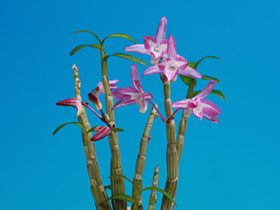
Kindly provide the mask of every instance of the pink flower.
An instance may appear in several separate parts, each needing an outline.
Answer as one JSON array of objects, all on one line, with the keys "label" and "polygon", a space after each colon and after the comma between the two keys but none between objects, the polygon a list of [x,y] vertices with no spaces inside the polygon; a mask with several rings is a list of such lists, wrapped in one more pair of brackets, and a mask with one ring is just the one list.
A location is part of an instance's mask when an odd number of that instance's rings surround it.
[{"label": "pink flower", "polygon": [[[94,95],[95,94],[98,98],[101,94],[105,93],[104,88],[102,82],[99,82],[97,87],[96,87]],[[114,84],[120,81],[118,80],[111,80],[109,81],[110,89],[112,90],[117,88],[118,87]]]},{"label": "pink flower", "polygon": [[119,101],[113,106],[113,110],[120,107],[129,105],[133,104],[137,104],[140,108],[140,113],[145,113],[147,109],[147,100],[153,98],[151,94],[149,93],[144,93],[144,91],[140,82],[140,81],[136,64],[133,64],[131,70],[131,77],[133,85],[133,87],[129,87],[119,88],[116,90],[112,92],[113,97],[118,100],[119,98]]},{"label": "pink flower", "polygon": [[167,44],[167,40],[165,39],[166,31],[167,21],[166,17],[162,17],[159,24],[157,32],[155,37],[151,36],[145,36],[143,37],[144,41],[144,44],[139,44],[133,45],[126,47],[125,48],[126,51],[131,52],[143,54],[151,55],[151,63],[154,64],[158,64],[160,58],[165,56],[163,55],[166,54]]},{"label": "pink flower", "polygon": [[204,98],[211,93],[215,85],[215,81],[213,79],[201,92],[194,97],[190,99],[187,99],[175,102],[171,106],[178,109],[184,109],[184,116],[189,117],[192,113],[201,120],[202,120],[203,117],[210,121],[217,123],[218,123],[219,120],[217,116],[221,114],[221,110],[212,102]]},{"label": "pink flower", "polygon": [[202,78],[202,75],[199,73],[194,69],[186,65],[188,64],[188,63],[186,59],[177,54],[174,37],[171,34],[168,39],[167,56],[167,58],[161,63],[157,65],[152,66],[145,70],[145,71],[142,76],[144,76],[148,74],[163,73],[166,77],[169,82],[174,82],[176,79],[178,74],[191,77],[198,78]]},{"label": "pink flower", "polygon": [[82,113],[82,104],[81,100],[74,98],[70,98],[62,101],[57,102],[56,105],[61,106],[71,106],[76,108],[77,110],[77,117],[81,115]]},{"label": "pink flower", "polygon": [[110,133],[111,129],[109,127],[105,126],[98,126],[94,129],[96,133],[90,140],[93,141],[97,141],[104,138],[105,137]]}]

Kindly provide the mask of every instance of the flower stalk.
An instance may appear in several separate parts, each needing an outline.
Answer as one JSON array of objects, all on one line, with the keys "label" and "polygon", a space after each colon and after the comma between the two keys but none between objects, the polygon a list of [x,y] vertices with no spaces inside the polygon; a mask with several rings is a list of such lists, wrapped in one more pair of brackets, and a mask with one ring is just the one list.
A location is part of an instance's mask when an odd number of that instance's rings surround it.
[{"label": "flower stalk", "polygon": [[133,197],[138,205],[139,206],[135,205],[132,206],[132,210],[140,210],[142,207],[143,209],[142,204],[141,193],[138,192],[143,189],[142,188],[142,175],[144,170],[146,159],[146,155],[148,143],[150,139],[149,136],[154,120],[158,115],[153,107],[152,110],[150,114],[145,128],[141,139],[139,151],[136,163],[135,173],[133,181]]},{"label": "flower stalk", "polygon": [[[111,152],[112,157],[111,160],[111,191],[112,195],[125,194],[125,187],[124,180],[123,178],[119,176],[114,176],[117,175],[123,175],[123,171],[122,170],[120,152],[117,132],[112,132],[108,135]],[[114,111],[112,109],[114,104],[109,82],[107,75],[107,61],[104,59],[105,55],[103,44],[102,43],[100,53],[101,51],[101,57],[102,79],[102,83],[104,88],[106,104],[106,110],[108,117],[109,115],[108,123],[113,127],[115,127],[114,115]],[[125,201],[117,199],[113,199],[112,201],[113,207],[114,210],[127,210],[127,204]]]},{"label": "flower stalk", "polygon": [[[111,206],[109,201],[105,202],[102,205],[101,203],[108,198],[108,196],[103,185],[99,168],[97,161],[96,151],[95,148],[94,143],[90,141],[92,134],[90,133],[85,133],[82,129],[82,136],[84,148],[87,164],[88,173],[90,178],[90,184],[91,190],[95,203],[97,210],[111,210]],[[80,80],[78,76],[78,69],[75,64],[74,64],[72,68],[74,72],[75,90],[76,98],[80,100],[83,100],[81,99],[80,90],[81,84]],[[82,114],[78,117],[79,122],[81,123],[89,130],[91,127],[89,123],[85,109],[83,108]]]}]

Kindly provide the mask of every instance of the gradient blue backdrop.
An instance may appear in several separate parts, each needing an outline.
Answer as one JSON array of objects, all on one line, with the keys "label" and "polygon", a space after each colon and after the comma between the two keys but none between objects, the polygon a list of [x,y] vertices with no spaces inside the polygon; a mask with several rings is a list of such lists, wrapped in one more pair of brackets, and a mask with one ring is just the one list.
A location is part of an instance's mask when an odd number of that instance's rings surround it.
[{"label": "gradient blue backdrop", "polygon": [[[279,69],[280,5],[279,0],[215,1],[147,1],[85,1],[61,0],[51,1],[14,1],[1,1],[0,26],[1,92],[0,172],[0,209],[5,210],[15,209],[28,210],[94,209],[79,128],[73,125],[66,127],[53,137],[52,132],[59,125],[65,122],[76,121],[76,111],[72,108],[57,107],[54,102],[74,96],[72,64],[77,63],[82,81],[82,96],[86,99],[86,94],[94,88],[101,79],[99,52],[92,48],[85,48],[70,58],[69,53],[77,45],[87,43],[96,43],[95,37],[87,33],[71,34],[72,31],[87,29],[96,32],[101,38],[112,33],[125,33],[131,35],[138,43],[142,43],[142,37],[146,35],[155,35],[160,18],[165,15],[168,19],[167,34],[175,37],[178,53],[190,61],[196,61],[206,55],[217,55],[221,60],[207,59],[198,68],[201,73],[218,77],[222,82],[215,87],[222,90],[227,97],[226,101],[212,95],[207,97],[220,107],[222,111],[219,124],[191,117],[188,125],[180,169],[179,185],[176,202],[181,210],[280,210],[279,117]],[[116,110],[117,125],[126,131],[119,134],[119,140],[124,174],[132,179],[140,140],[149,112],[142,114],[138,112],[139,108],[135,105]],[[151,132],[153,137],[148,146],[147,161],[143,177],[143,186],[151,186],[154,167],[159,164],[159,187],[164,188],[166,177],[165,155],[166,151],[165,127],[158,117],[155,122]],[[109,58],[109,79],[120,79],[118,86],[131,86],[130,69],[132,62],[118,58]],[[107,138],[96,143],[97,153],[104,185],[108,185],[110,151]],[[159,109],[163,111],[163,100],[162,85],[157,75],[148,75],[141,80],[144,90],[154,95],[153,101],[159,103]],[[124,52],[123,47],[130,45],[130,41],[117,38],[106,40],[107,53]],[[172,86],[172,101],[184,99],[187,90],[179,79]],[[100,123],[94,115],[89,112],[90,122],[94,125]],[[149,193],[145,193],[143,202],[146,210]],[[126,182],[127,194],[131,194],[131,184]],[[197,88],[203,88],[208,81],[201,81]],[[159,194],[156,208],[160,209],[161,197]],[[140,74],[145,70],[145,66],[138,65]],[[149,62],[149,56],[139,55],[139,57]],[[180,113],[176,118],[177,125]]]}]

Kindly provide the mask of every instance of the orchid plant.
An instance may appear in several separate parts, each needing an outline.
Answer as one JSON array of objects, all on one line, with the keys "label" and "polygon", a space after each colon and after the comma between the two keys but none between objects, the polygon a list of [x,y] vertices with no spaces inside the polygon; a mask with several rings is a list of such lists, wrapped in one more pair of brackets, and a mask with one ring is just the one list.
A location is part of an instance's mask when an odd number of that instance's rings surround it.
[{"label": "orchid plant", "polygon": [[[81,49],[85,47],[92,47],[100,51],[102,80],[92,91],[89,91],[87,100],[82,100],[80,92],[81,82],[79,78],[78,69],[75,64],[73,65],[74,77],[75,98],[69,98],[55,103],[59,106],[70,106],[77,109],[77,114],[78,122],[73,122],[62,124],[55,130],[53,134],[57,133],[61,128],[69,124],[77,124],[81,129],[83,142],[87,164],[91,190],[95,203],[95,208],[99,210],[126,210],[132,208],[132,210],[143,210],[142,191],[151,190],[150,201],[149,199],[148,210],[155,210],[156,196],[156,192],[164,194],[161,203],[161,210],[167,210],[174,209],[177,189],[178,185],[179,165],[181,157],[186,129],[187,121],[192,114],[201,120],[204,118],[214,123],[218,123],[220,118],[216,117],[222,113],[219,107],[204,97],[211,93],[225,99],[221,91],[214,90],[215,83],[220,83],[219,79],[209,76],[200,74],[197,70],[198,64],[206,58],[219,59],[213,56],[206,56],[196,62],[189,62],[183,57],[177,54],[176,46],[174,37],[171,35],[166,39],[166,33],[167,21],[166,17],[162,17],[159,24],[155,37],[151,36],[143,36],[143,44],[138,44],[129,36],[125,34],[112,34],[106,37],[102,40],[93,32],[86,30],[77,31],[72,33],[88,32],[95,36],[99,44],[80,45],[73,49],[70,54],[72,56]],[[151,56],[151,62],[152,66],[148,67],[141,75],[158,74],[163,84],[165,116],[158,110],[158,106],[154,104],[152,94],[144,91],[140,81],[137,65],[134,62],[131,67],[131,73],[132,87],[122,87],[118,88],[116,84],[119,80],[109,80],[107,73],[107,61],[109,57],[114,56],[124,58],[140,64],[148,66],[146,62],[134,56],[124,53],[117,53],[110,55],[105,55],[104,44],[105,40],[112,37],[121,37],[132,41],[135,44],[124,48],[128,52],[144,54]],[[141,139],[139,153],[137,157],[134,177],[132,181],[122,173],[121,159],[117,133],[125,130],[116,127],[115,120],[114,110],[121,107],[135,104],[139,106],[141,113],[146,113],[149,102],[151,104],[152,110],[149,115],[143,135]],[[143,188],[142,183],[142,176],[145,165],[146,153],[150,139],[149,135],[154,121],[158,115],[165,125],[167,134],[167,178],[164,190],[158,187],[158,176],[159,170],[157,166],[154,172],[153,181],[152,186]],[[94,142],[99,140],[107,141],[106,136],[108,136],[108,140],[111,148],[111,163],[110,186],[103,185],[96,154]],[[186,99],[172,103],[170,96],[170,88],[172,83],[176,81],[178,74],[183,82],[188,87]],[[96,117],[101,121],[96,126],[91,127],[87,115],[87,109],[94,113]],[[199,79],[210,80],[209,84],[201,91],[194,89]],[[176,127],[173,118],[182,109],[182,114],[178,129],[178,134],[176,139]],[[125,190],[124,179],[129,180],[133,186],[132,194],[126,193]],[[103,111],[103,107],[99,98],[105,96],[106,106],[106,111]],[[108,196],[106,189],[111,190],[111,197]],[[127,207],[128,203],[131,203],[131,207]],[[176,108],[175,112],[172,108]]]}]

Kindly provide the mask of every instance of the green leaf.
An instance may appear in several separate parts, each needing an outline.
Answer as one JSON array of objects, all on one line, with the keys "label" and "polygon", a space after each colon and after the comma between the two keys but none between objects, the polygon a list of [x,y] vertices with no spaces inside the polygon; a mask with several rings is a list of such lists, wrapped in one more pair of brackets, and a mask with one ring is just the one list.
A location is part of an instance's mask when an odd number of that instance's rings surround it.
[{"label": "green leaf", "polygon": [[123,129],[119,128],[111,127],[111,131],[118,132],[120,132],[125,131]]},{"label": "green leaf", "polygon": [[148,190],[155,190],[162,193],[163,194],[173,202],[175,206],[176,204],[177,208],[178,206],[169,194],[165,191],[153,186],[149,187],[147,187],[141,190],[141,192]]},{"label": "green leaf", "polygon": [[206,75],[202,75],[202,79],[207,80],[214,80],[218,83],[221,83],[219,79],[209,76]]},{"label": "green leaf", "polygon": [[136,44],[137,44],[133,38],[128,35],[120,33],[117,33],[109,35],[102,40],[101,45],[104,43],[107,38],[114,37],[118,37],[127,39],[135,43]]},{"label": "green leaf", "polygon": [[[224,95],[221,91],[217,90],[212,90],[211,93],[212,94],[216,95],[220,97],[224,100],[226,100],[225,96]],[[187,96],[187,98],[192,98],[196,96],[197,94],[201,92],[201,90],[199,91],[194,91],[190,92]]]},{"label": "green leaf", "polygon": [[53,135],[54,135],[62,128],[67,125],[71,124],[75,124],[79,126],[83,131],[87,133],[87,131],[86,127],[82,124],[78,122],[67,122],[69,123],[65,123],[56,128],[54,132],[53,131]]},{"label": "green leaf", "polygon": [[86,44],[84,45],[80,45],[76,47],[70,52],[70,56],[74,55],[76,52],[83,48],[88,46],[91,47],[95,48],[96,49],[100,50],[100,45],[96,44]]},{"label": "green leaf", "polygon": [[224,95],[221,91],[217,90],[212,90],[212,92],[211,93],[220,97],[224,100],[226,100],[225,96]]},{"label": "green leaf", "polygon": [[127,180],[133,185],[133,183],[130,179],[125,176],[120,174],[121,175],[113,175],[109,177],[106,178],[118,177],[121,177]]},{"label": "green leaf", "polygon": [[109,57],[114,56],[124,58],[138,63],[148,66],[148,64],[142,60],[138,58],[127,54],[121,53],[114,53],[116,54],[109,55],[104,57],[103,59],[106,61]]},{"label": "green leaf", "polygon": [[99,126],[95,126],[91,128],[86,132],[90,133],[88,132],[93,132],[96,127],[97,127]]},{"label": "green leaf", "polygon": [[101,203],[101,204],[108,201],[109,200],[114,199],[118,199],[122,200],[135,204],[135,201],[133,197],[132,199],[132,197],[127,195],[119,194],[120,195],[115,195],[107,199],[102,202]]},{"label": "green leaf", "polygon": [[198,61],[196,63],[193,68],[196,69],[197,69],[197,67],[201,61],[202,61],[207,58],[209,58],[220,59],[220,58],[213,56],[206,56],[202,58]]},{"label": "green leaf", "polygon": [[190,68],[194,68],[194,67],[196,63],[197,62],[191,61],[193,62],[188,62],[187,66],[192,67]]},{"label": "green leaf", "polygon": [[101,41],[98,36],[94,33],[88,30],[78,30],[80,31],[71,32],[73,33],[86,32],[88,32],[95,36],[100,43],[101,43]]},{"label": "green leaf", "polygon": [[190,84],[191,78],[187,76],[181,75],[179,75],[181,79],[185,84],[189,86]]}]

